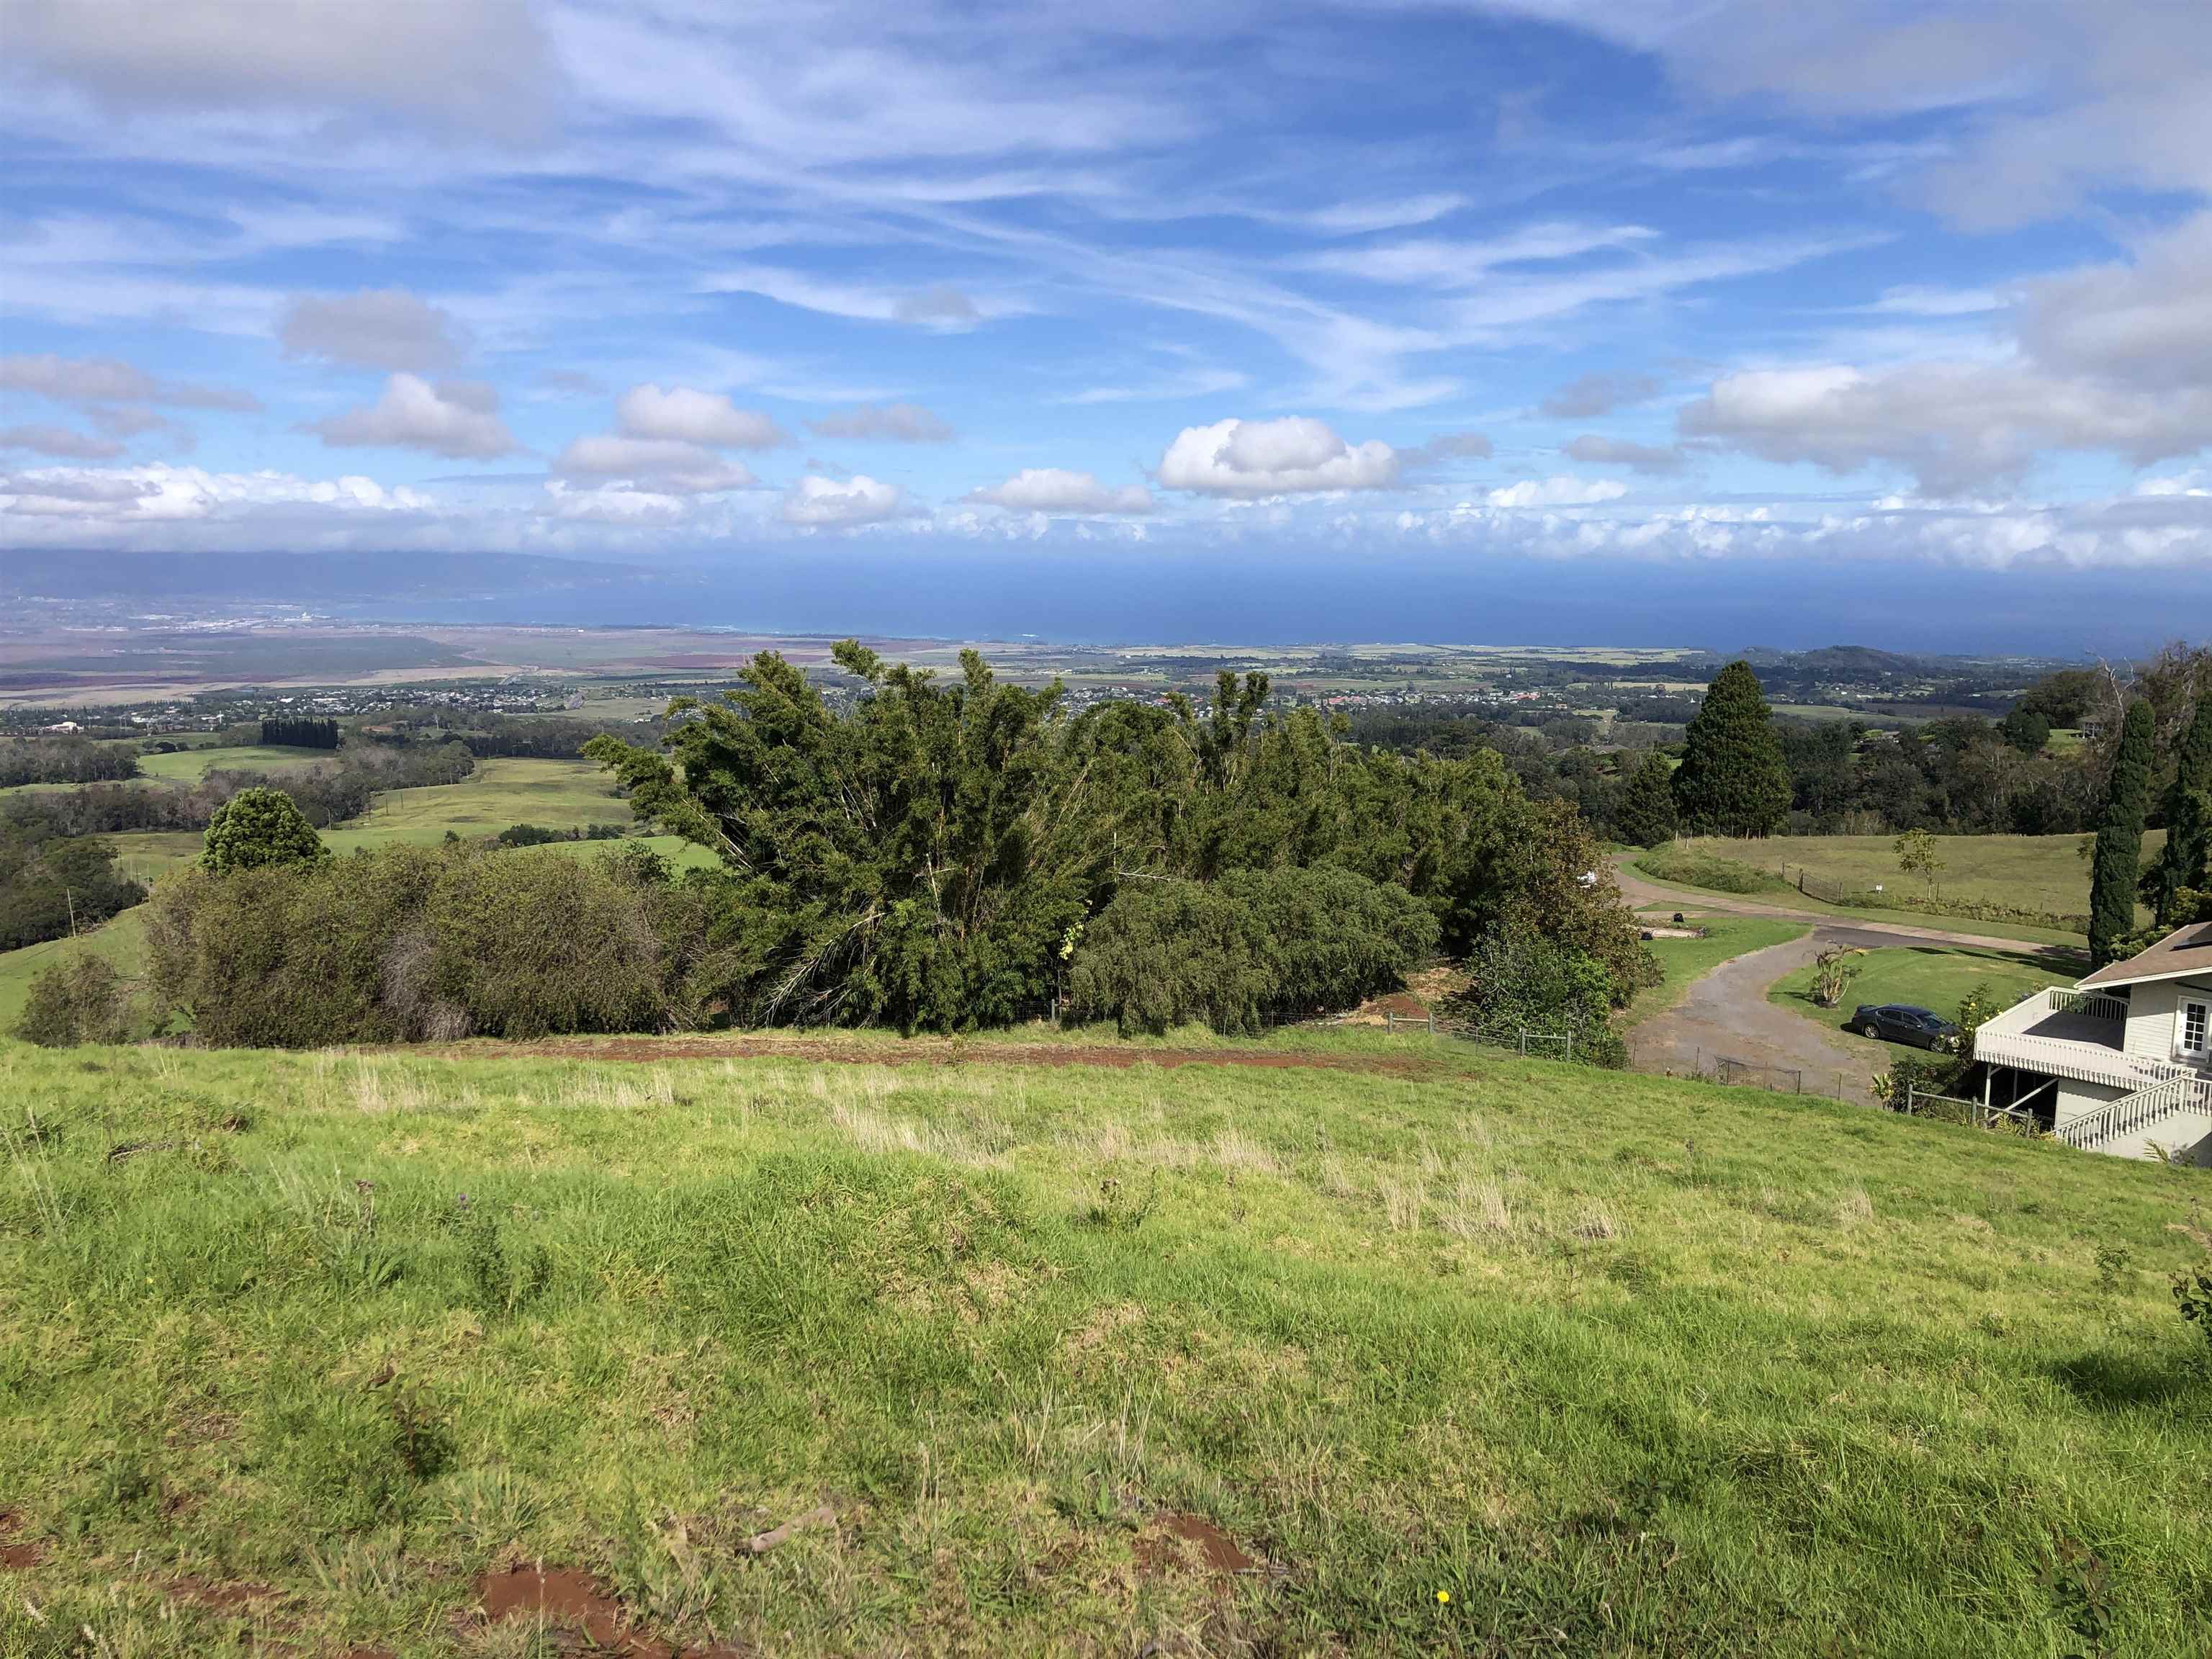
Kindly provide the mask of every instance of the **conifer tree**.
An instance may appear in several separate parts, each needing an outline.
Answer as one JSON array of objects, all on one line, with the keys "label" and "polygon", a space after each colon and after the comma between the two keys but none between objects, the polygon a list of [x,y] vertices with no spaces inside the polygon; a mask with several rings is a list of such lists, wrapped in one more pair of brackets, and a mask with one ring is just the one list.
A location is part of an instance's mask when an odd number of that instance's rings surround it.
[{"label": "conifer tree", "polygon": [[2119,957],[2124,941],[2134,931],[2142,836],[2151,783],[2154,738],[2154,713],[2148,701],[2138,698],[2129,704],[2109,784],[2106,805],[2096,832],[2090,900],[2089,939],[2093,965],[2100,966]]},{"label": "conifer tree", "polygon": [[1711,684],[1698,713],[1687,727],[1686,758],[1673,778],[1673,793],[1680,827],[1688,833],[1761,837],[1784,828],[1792,797],[1790,776],[1759,679],[1747,663],[1740,659],[1725,666]]},{"label": "conifer tree", "polygon": [[2206,676],[2197,691],[2193,714],[2179,751],[2176,774],[2165,801],[2167,841],[2159,867],[2156,908],[2158,922],[2167,927],[2180,925],[2181,893],[2212,885],[2212,676]]},{"label": "conifer tree", "polygon": [[1629,779],[1615,816],[1615,832],[1621,841],[1641,847],[1653,847],[1672,839],[1677,832],[1677,817],[1672,790],[1672,770],[1665,757],[1654,751]]}]

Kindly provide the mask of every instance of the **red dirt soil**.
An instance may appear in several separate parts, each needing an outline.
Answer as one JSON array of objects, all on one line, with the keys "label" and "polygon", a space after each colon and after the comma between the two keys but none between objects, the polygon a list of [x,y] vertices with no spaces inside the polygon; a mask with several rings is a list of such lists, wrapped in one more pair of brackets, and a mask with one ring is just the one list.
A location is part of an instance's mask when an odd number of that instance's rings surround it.
[{"label": "red dirt soil", "polygon": [[37,1540],[21,1540],[17,1537],[21,1529],[21,1518],[13,1510],[0,1510],[0,1571],[27,1571],[38,1566],[44,1559],[45,1546]]},{"label": "red dirt soil", "polygon": [[542,1626],[562,1650],[622,1656],[623,1659],[744,1659],[740,1648],[717,1643],[678,1650],[667,1642],[631,1630],[629,1612],[600,1580],[580,1570],[520,1564],[488,1571],[475,1584],[486,1622],[520,1620]]},{"label": "red dirt soil", "polygon": [[498,1055],[642,1063],[683,1060],[779,1059],[804,1063],[890,1066],[984,1064],[1127,1068],[1147,1064],[1171,1069],[1189,1066],[1239,1066],[1267,1069],[1309,1069],[1407,1074],[1423,1069],[1415,1059],[1302,1054],[1281,1051],[1129,1048],[1018,1043],[878,1047],[738,1038],[721,1039],[609,1038],[498,1043],[495,1051],[465,1048],[387,1048],[381,1052],[441,1054],[452,1059],[495,1052]]},{"label": "red dirt soil", "polygon": [[1155,1517],[1162,1535],[1140,1536],[1133,1546],[1138,1565],[1145,1570],[1156,1572],[1184,1570],[1195,1564],[1212,1572],[1230,1573],[1249,1571],[1259,1565],[1224,1531],[1205,1517],[1181,1512],[1169,1512]]}]

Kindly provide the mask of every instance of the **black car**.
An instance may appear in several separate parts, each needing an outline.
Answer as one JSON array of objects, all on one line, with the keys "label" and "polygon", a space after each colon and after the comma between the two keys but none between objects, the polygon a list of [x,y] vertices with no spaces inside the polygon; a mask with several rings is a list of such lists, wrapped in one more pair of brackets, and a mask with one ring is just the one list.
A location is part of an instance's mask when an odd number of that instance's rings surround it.
[{"label": "black car", "polygon": [[1856,1007],[1850,1020],[1850,1029],[1868,1037],[1885,1040],[1933,1050],[1944,1046],[1960,1036],[1960,1026],[1926,1008],[1910,1005],[1873,1005]]}]

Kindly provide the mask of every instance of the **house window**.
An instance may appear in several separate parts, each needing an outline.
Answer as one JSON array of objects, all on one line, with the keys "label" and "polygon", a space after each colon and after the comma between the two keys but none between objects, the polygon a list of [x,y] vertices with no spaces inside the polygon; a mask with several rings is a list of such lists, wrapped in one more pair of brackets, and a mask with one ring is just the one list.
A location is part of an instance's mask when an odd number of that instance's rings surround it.
[{"label": "house window", "polygon": [[2208,1053],[2208,1024],[2212,1024],[2212,1003],[2185,1000],[2180,1004],[2178,1048],[2184,1055],[2202,1058]]}]

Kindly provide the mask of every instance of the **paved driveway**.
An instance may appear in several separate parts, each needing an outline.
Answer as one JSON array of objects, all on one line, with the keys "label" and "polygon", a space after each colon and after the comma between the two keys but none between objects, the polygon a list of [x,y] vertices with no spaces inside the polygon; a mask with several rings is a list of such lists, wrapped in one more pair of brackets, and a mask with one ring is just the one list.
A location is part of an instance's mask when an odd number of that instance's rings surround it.
[{"label": "paved driveway", "polygon": [[1846,1036],[1838,1011],[1833,1029],[1766,999],[1775,981],[1811,961],[1834,945],[1869,949],[1896,946],[1899,941],[1892,933],[1865,928],[1820,927],[1806,937],[1731,958],[1692,982],[1681,1005],[1644,1020],[1629,1033],[1632,1065],[1639,1071],[1687,1075],[1700,1070],[1711,1073],[1717,1057],[1800,1071],[1803,1090],[1867,1103],[1872,1078],[1881,1069],[1889,1046]]}]

